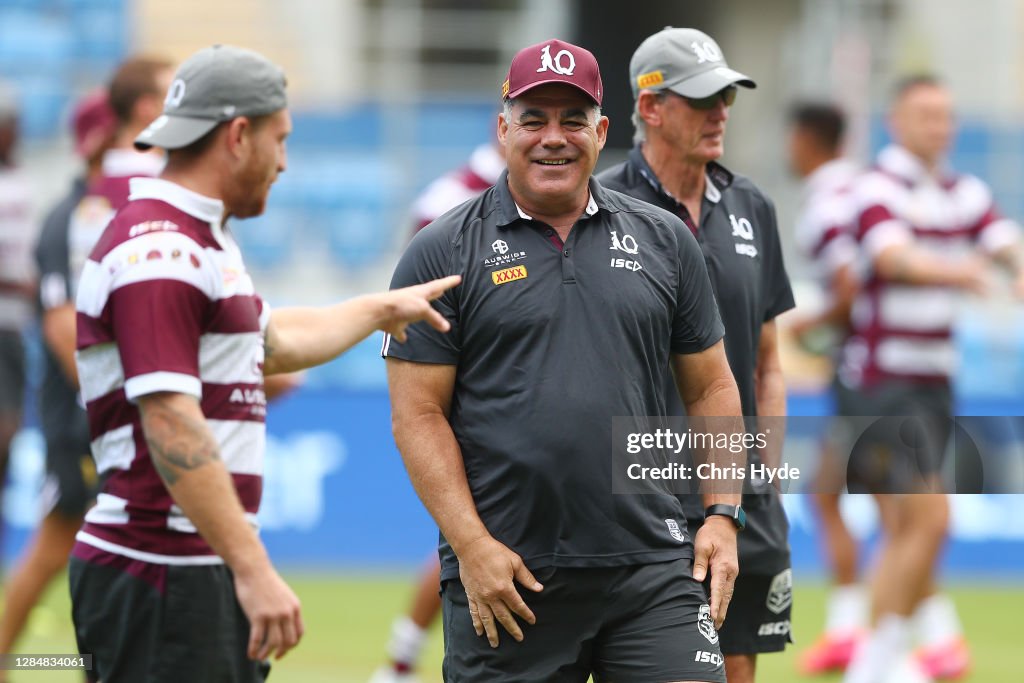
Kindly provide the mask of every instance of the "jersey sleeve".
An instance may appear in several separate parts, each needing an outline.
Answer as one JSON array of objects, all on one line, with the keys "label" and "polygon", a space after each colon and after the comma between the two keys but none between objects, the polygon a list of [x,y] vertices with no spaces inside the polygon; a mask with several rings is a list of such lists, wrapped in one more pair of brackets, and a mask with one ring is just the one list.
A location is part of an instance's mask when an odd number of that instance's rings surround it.
[{"label": "jersey sleeve", "polygon": [[775,208],[771,201],[766,198],[763,210],[766,219],[760,223],[769,227],[765,235],[766,246],[765,263],[762,273],[765,296],[765,305],[762,321],[766,322],[795,307],[795,301],[789,278],[785,267]]},{"label": "jersey sleeve", "polygon": [[[100,275],[109,274],[109,286],[99,288],[110,292],[107,301],[100,307],[109,323],[124,372],[124,390],[128,401],[155,392],[185,393],[201,399],[202,387],[199,371],[199,343],[215,296],[216,270],[201,247],[185,235],[171,233],[158,233],[129,240],[108,253],[101,263],[90,262],[89,266],[104,269]],[[89,296],[89,292],[79,292],[79,310],[83,310],[82,299]]]},{"label": "jersey sleeve", "polygon": [[68,227],[74,204],[66,199],[56,206],[45,218],[35,250],[35,258],[39,275],[38,294],[38,302],[41,310],[45,311],[71,303],[73,295],[71,282],[68,237]]},{"label": "jersey sleeve", "polygon": [[[457,365],[461,350],[461,333],[459,322],[458,295],[461,290],[460,286],[447,291],[431,304],[452,324],[448,333],[441,333],[425,322],[418,322],[407,327],[407,340],[400,343],[389,335],[385,335],[381,356],[418,362]],[[441,224],[435,223],[417,233],[397,265],[390,286],[391,290],[423,283],[452,274],[452,250],[447,237],[448,232]]]},{"label": "jersey sleeve", "polygon": [[710,347],[724,336],[724,327],[721,320],[704,259],[696,239],[681,220],[673,216],[673,227],[677,235],[679,276],[676,293],[676,304],[673,322],[671,349],[673,353],[687,354],[700,352]]},{"label": "jersey sleeve", "polygon": [[1020,225],[1005,216],[999,211],[989,186],[975,176],[965,176],[957,186],[957,192],[964,211],[977,218],[971,228],[971,234],[980,248],[988,254],[994,254],[1007,247],[1017,244],[1021,237]]}]

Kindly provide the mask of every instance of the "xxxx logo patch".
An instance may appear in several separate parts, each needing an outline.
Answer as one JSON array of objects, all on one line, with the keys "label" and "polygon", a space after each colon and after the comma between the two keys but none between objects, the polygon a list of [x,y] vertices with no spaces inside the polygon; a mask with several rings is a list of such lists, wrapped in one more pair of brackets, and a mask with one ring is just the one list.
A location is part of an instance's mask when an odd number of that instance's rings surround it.
[{"label": "xxxx logo patch", "polygon": [[525,266],[519,266],[492,272],[492,280],[495,285],[499,285],[518,280],[524,279],[528,276]]}]

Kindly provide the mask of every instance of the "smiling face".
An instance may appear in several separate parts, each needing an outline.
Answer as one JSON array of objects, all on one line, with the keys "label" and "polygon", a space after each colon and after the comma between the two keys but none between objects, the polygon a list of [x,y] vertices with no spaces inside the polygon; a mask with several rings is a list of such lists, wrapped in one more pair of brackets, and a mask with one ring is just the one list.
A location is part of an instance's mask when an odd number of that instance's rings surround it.
[{"label": "smiling face", "polygon": [[576,87],[560,84],[546,84],[532,89],[515,99],[508,115],[503,113],[499,120],[498,136],[504,148],[509,171],[508,182],[515,199],[541,215],[553,215],[565,210],[564,206],[586,202],[589,180],[606,140],[608,119],[597,115],[596,105]]}]

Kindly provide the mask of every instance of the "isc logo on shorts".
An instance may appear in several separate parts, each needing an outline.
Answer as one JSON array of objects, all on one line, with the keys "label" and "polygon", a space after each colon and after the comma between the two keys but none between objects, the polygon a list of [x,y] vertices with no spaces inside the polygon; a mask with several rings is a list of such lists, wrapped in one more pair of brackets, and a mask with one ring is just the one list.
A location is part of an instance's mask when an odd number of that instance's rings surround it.
[{"label": "isc logo on shorts", "polygon": [[723,656],[720,654],[715,652],[701,651],[696,651],[694,661],[702,663],[709,663],[717,667],[723,665]]},{"label": "isc logo on shorts", "polygon": [[492,272],[492,280],[495,285],[499,285],[518,280],[527,278],[527,271],[524,265]]},{"label": "isc logo on shorts", "polygon": [[758,636],[786,636],[790,631],[791,626],[789,620],[784,620],[784,621],[764,623],[760,625],[758,632]]}]

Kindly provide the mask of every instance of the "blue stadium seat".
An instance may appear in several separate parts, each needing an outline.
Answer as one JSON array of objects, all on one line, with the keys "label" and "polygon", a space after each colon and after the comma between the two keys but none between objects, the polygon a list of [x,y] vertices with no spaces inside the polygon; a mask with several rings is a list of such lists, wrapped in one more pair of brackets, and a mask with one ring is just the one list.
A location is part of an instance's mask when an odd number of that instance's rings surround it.
[{"label": "blue stadium seat", "polygon": [[290,261],[295,240],[300,237],[306,218],[302,212],[287,208],[282,208],[274,205],[272,199],[272,204],[262,216],[242,221],[237,221],[233,233],[240,245],[247,265],[255,270],[268,270],[284,266]]},{"label": "blue stadium seat", "polygon": [[21,113],[21,129],[24,136],[31,139],[55,135],[59,133],[64,121],[64,115],[70,102],[70,92],[61,81],[42,78],[29,78],[19,81]]},{"label": "blue stadium seat", "polygon": [[0,70],[6,72],[15,71],[24,72],[28,71],[43,75],[66,66],[73,56],[74,38],[69,25],[60,19],[20,10],[5,10],[0,13]]}]

